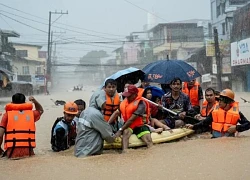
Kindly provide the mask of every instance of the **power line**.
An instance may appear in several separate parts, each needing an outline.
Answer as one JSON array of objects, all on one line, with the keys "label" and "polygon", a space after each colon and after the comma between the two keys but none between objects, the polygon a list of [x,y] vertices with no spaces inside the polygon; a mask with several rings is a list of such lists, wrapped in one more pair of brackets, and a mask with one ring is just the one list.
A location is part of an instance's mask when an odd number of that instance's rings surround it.
[{"label": "power line", "polygon": [[47,34],[47,32],[43,30],[36,28],[25,23],[19,21],[8,16],[1,13],[0,14],[0,15],[5,16],[5,17],[17,22],[21,24],[36,30]]},{"label": "power line", "polygon": [[0,18],[13,30],[14,30],[6,20],[0,15]]},{"label": "power line", "polygon": [[160,19],[164,20],[164,21],[168,22],[169,21],[165,19],[153,13],[152,13],[149,11],[131,2],[127,0],[123,0],[126,2],[144,11],[154,16],[159,18]]},{"label": "power line", "polygon": [[[60,24],[63,25],[77,29],[85,30],[86,31],[93,32],[101,34],[109,35],[114,36],[118,36],[123,37],[126,35],[119,35],[108,33],[101,32],[88,29],[84,28],[82,28],[66,24],[62,23],[56,22],[56,24]],[[47,23],[48,19],[37,16],[33,14],[28,13],[12,7],[6,5],[2,3],[0,3],[0,5],[1,5],[8,8],[22,13],[27,15],[41,19],[46,21]]]},{"label": "power line", "polygon": [[[104,39],[112,40],[116,40],[118,39],[109,38],[105,37],[92,34],[82,32],[66,28],[54,25],[51,25],[51,26],[56,28],[65,30],[77,33],[82,34],[89,36],[96,37]],[[18,17],[34,22],[42,24],[48,26],[48,25],[49,24],[38,21],[28,18],[15,14],[5,11],[1,10],[2,12],[13,15],[14,16]]]},{"label": "power line", "polygon": [[144,63],[132,64],[125,64],[123,65],[119,64],[121,65],[111,64],[84,64],[76,63],[78,64],[70,63],[61,63],[59,64],[55,63],[51,65],[54,66],[79,66],[94,67],[121,67],[134,66],[141,65],[146,65],[149,63],[145,63],[145,64]]}]

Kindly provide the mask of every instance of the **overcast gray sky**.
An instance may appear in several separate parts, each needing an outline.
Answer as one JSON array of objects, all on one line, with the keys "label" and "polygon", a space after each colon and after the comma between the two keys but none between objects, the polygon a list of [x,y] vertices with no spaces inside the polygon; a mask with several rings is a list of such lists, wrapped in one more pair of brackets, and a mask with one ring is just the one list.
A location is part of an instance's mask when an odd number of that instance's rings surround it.
[{"label": "overcast gray sky", "polygon": [[[72,41],[80,43],[87,41],[105,41],[124,40],[124,36],[129,35],[130,32],[137,31],[142,31],[145,24],[147,24],[147,12],[149,12],[156,15],[158,23],[194,19],[210,19],[210,0],[124,0],[43,0],[1,0],[0,9],[0,29],[11,29],[16,31],[21,34],[21,38],[12,40],[25,43],[30,42],[44,45],[44,49],[46,49],[47,35],[48,27],[47,22],[49,11],[68,11],[69,15],[64,15],[53,24],[52,30],[57,32],[56,35],[55,40],[59,42],[71,41],[71,43],[66,45],[64,44],[57,46],[60,48],[59,53],[65,57],[79,57],[83,55],[88,51],[94,49],[98,50],[103,49],[111,51],[115,49],[119,44],[95,44],[91,45],[81,44],[73,44]],[[58,15],[52,15],[52,21],[57,20]],[[31,14],[30,15],[19,12],[22,11]],[[34,21],[26,20],[28,19],[32,19]],[[25,26],[19,23],[25,23]],[[15,8],[21,11],[14,10]],[[41,23],[34,22],[37,21]],[[12,8],[5,7],[7,6]]]}]

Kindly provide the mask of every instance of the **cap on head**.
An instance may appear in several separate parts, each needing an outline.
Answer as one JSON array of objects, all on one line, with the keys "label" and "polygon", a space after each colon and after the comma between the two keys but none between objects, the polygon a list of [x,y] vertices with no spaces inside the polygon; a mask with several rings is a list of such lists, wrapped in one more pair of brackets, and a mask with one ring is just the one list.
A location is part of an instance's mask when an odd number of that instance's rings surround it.
[{"label": "cap on head", "polygon": [[67,102],[66,104],[65,102],[64,108],[64,112],[68,114],[76,114],[74,115],[78,114],[78,106],[73,102]]},{"label": "cap on head", "polygon": [[229,89],[225,89],[221,91],[220,96],[226,97],[233,101],[234,101],[234,99],[235,95],[233,91]]},{"label": "cap on head", "polygon": [[128,87],[124,89],[124,92],[122,94],[123,96],[128,97],[132,95],[133,94],[137,94],[138,92],[138,88],[134,85],[128,85]]}]

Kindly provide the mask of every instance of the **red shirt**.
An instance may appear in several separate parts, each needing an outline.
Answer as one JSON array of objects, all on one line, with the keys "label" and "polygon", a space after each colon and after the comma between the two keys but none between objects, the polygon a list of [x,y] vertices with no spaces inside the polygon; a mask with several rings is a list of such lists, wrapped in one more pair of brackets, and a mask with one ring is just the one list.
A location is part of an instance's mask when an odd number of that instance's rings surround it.
[{"label": "red shirt", "polygon": [[[32,148],[31,153],[29,148],[17,147],[15,147],[13,152],[11,158],[19,158],[26,157],[30,155],[34,155],[34,152]],[[5,129],[6,129],[8,121],[8,115],[9,114],[5,113],[2,118],[0,125],[0,127],[4,128]],[[40,111],[36,110],[33,110],[34,116],[34,120],[35,122],[39,120],[41,115]],[[12,148],[8,148],[6,151],[7,158],[11,152]]]}]

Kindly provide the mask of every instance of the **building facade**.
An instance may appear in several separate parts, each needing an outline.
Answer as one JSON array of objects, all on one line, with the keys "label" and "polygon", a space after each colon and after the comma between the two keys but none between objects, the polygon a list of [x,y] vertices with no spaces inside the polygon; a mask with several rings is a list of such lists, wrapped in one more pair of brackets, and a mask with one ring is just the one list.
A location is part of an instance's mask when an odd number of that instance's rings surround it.
[{"label": "building facade", "polygon": [[182,55],[189,55],[193,49],[197,49],[203,47],[205,43],[204,39],[205,37],[204,32],[204,28],[201,24],[200,22],[204,21],[208,23],[210,21],[206,20],[189,20],[187,21],[159,24],[153,28],[149,30],[149,34],[150,39],[153,43],[153,49],[154,59],[157,60],[166,59],[168,55],[170,59],[184,59],[186,58]]},{"label": "building facade", "polygon": [[[243,85],[243,83],[242,79],[235,75],[235,69],[231,67],[232,62],[231,55],[231,47],[230,43],[231,37],[234,33],[232,32],[233,26],[234,24],[238,23],[236,19],[234,19],[234,12],[238,9],[242,7],[247,4],[250,0],[211,0],[211,23],[212,29],[216,28],[218,32],[219,43],[220,45],[221,58],[222,70],[221,68],[222,76],[222,84],[224,80],[230,89],[231,88],[236,91],[245,91],[246,89],[245,85]],[[216,63],[215,54],[212,59],[213,63],[212,62],[212,66],[216,66]],[[211,39],[211,43],[214,44],[213,39]]]},{"label": "building facade", "polygon": [[46,58],[46,52],[44,51],[40,51],[42,47],[43,46],[27,44],[13,43],[13,45],[16,51],[16,56],[13,60],[12,64],[13,68],[13,73],[15,73],[19,75],[44,75],[45,66]]}]

